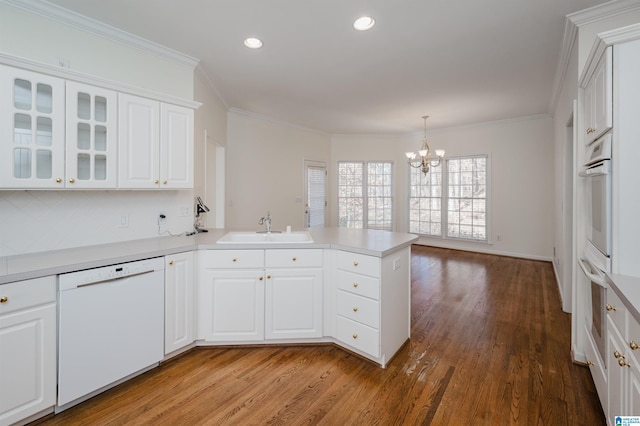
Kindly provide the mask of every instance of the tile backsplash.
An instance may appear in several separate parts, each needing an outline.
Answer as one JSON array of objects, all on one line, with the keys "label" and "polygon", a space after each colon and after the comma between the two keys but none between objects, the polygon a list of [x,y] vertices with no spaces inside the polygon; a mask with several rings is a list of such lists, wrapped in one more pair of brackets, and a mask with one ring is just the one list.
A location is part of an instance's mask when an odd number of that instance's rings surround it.
[{"label": "tile backsplash", "polygon": [[[165,231],[175,234],[193,231],[193,194],[191,190],[181,191],[23,191],[0,191],[0,257],[122,241],[154,237]],[[166,223],[159,230],[157,218],[160,211],[167,216]]]}]

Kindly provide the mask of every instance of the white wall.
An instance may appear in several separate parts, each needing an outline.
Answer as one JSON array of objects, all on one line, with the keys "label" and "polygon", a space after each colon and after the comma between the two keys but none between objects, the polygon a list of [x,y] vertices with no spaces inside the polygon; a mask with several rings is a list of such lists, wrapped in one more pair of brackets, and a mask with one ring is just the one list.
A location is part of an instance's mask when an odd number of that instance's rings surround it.
[{"label": "white wall", "polygon": [[194,194],[200,196],[211,211],[202,216],[201,223],[203,227],[214,228],[216,221],[216,171],[215,167],[216,161],[216,146],[226,146],[227,132],[227,108],[199,69],[195,74],[194,89],[194,99],[203,105],[195,112],[194,135],[195,142],[194,151]]},{"label": "white wall", "polygon": [[[552,121],[548,116],[496,122],[472,126],[427,131],[432,149],[445,148],[447,157],[481,154],[489,154],[491,169],[490,185],[491,189],[491,244],[467,243],[422,237],[421,243],[493,253],[544,259],[551,259],[553,247],[553,146]],[[421,144],[422,134],[404,136],[353,136],[345,135],[332,137],[331,150],[331,167],[335,170],[338,161],[359,160],[390,160],[394,162],[394,214],[395,230],[403,232],[407,231],[408,181],[408,166],[403,152],[417,150]],[[330,202],[332,225],[337,221],[337,196],[334,191]],[[329,187],[336,188],[337,177],[333,173]]]},{"label": "white wall", "polygon": [[322,133],[275,121],[239,110],[232,109],[228,112],[226,179],[226,228],[235,228],[260,229],[257,221],[269,211],[273,216],[273,229],[283,229],[289,224],[295,229],[303,228],[304,206],[303,198],[304,180],[304,160],[330,161],[330,137]]},{"label": "white wall", "polygon": [[[193,224],[192,216],[180,216],[181,207],[193,207],[193,191],[98,191],[0,191],[0,256],[43,251],[153,237],[158,236],[157,219],[159,211],[167,214],[167,229],[173,233],[191,231]],[[4,4],[0,4],[0,52],[48,64],[57,64],[57,56],[69,59],[72,70],[134,86],[188,99],[193,97],[193,67],[147,53],[114,41],[107,40]],[[128,216],[128,227],[120,227],[120,216]]]}]

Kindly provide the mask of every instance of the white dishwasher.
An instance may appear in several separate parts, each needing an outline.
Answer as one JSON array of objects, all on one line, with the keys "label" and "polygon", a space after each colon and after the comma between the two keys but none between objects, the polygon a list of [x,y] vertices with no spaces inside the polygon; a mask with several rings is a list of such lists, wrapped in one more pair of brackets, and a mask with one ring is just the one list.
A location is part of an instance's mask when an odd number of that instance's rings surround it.
[{"label": "white dishwasher", "polygon": [[57,412],[64,410],[118,383],[123,379],[146,370],[158,364],[164,353],[164,258],[154,258],[139,261],[63,274],[59,275],[58,322],[58,393]]}]

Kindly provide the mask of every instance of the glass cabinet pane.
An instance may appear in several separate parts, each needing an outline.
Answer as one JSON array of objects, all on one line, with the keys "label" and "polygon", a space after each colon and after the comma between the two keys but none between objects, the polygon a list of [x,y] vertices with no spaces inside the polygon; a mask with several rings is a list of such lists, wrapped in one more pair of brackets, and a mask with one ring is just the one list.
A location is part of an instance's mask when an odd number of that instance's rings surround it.
[{"label": "glass cabinet pane", "polygon": [[31,144],[32,129],[31,128],[31,116],[24,114],[15,114],[14,119],[14,143],[20,145],[27,145]]},{"label": "glass cabinet pane", "polygon": [[95,99],[95,117],[94,117],[97,122],[106,122],[107,118],[107,102],[106,98],[100,96],[96,96]]},{"label": "glass cabinet pane", "polygon": [[14,104],[15,108],[23,110],[30,110],[32,101],[31,84],[29,81],[18,79],[16,79],[14,83]]},{"label": "glass cabinet pane", "polygon": [[78,149],[86,150],[90,149],[90,125],[85,123],[78,123],[77,136],[77,145]]},{"label": "glass cabinet pane", "polygon": [[83,119],[87,119],[87,120],[91,118],[91,99],[89,94],[80,92],[78,94],[78,118]]},{"label": "glass cabinet pane", "polygon": [[31,178],[31,150],[28,148],[16,148],[14,151],[14,178]]},{"label": "glass cabinet pane", "polygon": [[106,151],[107,147],[107,130],[105,126],[101,126],[97,125],[95,128],[95,136],[94,147],[96,151]]},{"label": "glass cabinet pane", "polygon": [[42,179],[50,179],[52,176],[52,152],[49,150],[37,150],[36,155],[36,174],[37,178]]},{"label": "glass cabinet pane", "polygon": [[44,113],[52,113],[52,108],[53,100],[52,87],[49,85],[39,83],[37,86],[36,95],[36,105],[37,111]]},{"label": "glass cabinet pane", "polygon": [[95,166],[94,170],[95,180],[106,180],[107,176],[106,169],[106,164],[107,160],[105,155],[96,155],[95,158]]},{"label": "glass cabinet pane", "polygon": [[90,154],[78,154],[77,161],[77,178],[80,180],[90,180]]},{"label": "glass cabinet pane", "polygon": [[37,117],[36,144],[42,146],[52,146],[52,120],[47,117]]}]

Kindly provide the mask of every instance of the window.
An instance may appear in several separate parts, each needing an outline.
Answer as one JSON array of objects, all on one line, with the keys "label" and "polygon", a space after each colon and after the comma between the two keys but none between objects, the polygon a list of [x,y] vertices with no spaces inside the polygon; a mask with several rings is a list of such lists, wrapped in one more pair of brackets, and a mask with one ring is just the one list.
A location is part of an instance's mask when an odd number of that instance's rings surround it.
[{"label": "window", "polygon": [[392,230],[392,162],[338,162],[338,223],[340,227]]},{"label": "window", "polygon": [[440,167],[432,168],[426,176],[418,169],[410,168],[409,227],[409,232],[425,235],[474,240],[481,241],[487,241],[487,196],[488,190],[487,177],[488,159],[486,155],[446,159]]}]

